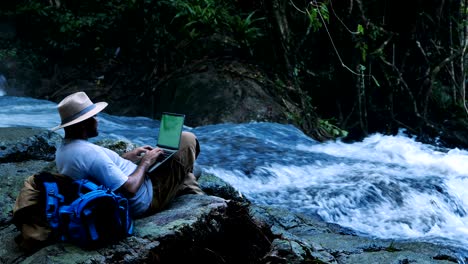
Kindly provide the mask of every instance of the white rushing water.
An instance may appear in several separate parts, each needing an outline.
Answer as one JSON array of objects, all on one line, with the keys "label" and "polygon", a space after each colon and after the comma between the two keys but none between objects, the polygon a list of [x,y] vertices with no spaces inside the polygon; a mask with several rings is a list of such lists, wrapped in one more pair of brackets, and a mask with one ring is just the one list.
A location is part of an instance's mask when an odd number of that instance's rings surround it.
[{"label": "white rushing water", "polygon": [[[468,151],[460,149],[444,149],[420,143],[402,133],[396,136],[372,135],[360,142],[349,144],[338,142],[319,143],[309,138],[293,126],[270,123],[250,123],[246,124],[225,124],[188,128],[198,136],[203,150],[197,162],[203,170],[218,175],[256,203],[286,207],[293,211],[320,215],[324,220],[349,227],[363,234],[384,238],[426,241],[468,248]],[[1,96],[0,101],[0,127],[15,126],[31,126],[49,128],[56,126],[59,121],[55,103],[28,98]],[[130,141],[140,144],[155,144],[159,122],[145,117],[118,117],[102,113],[99,117],[101,138],[111,137]]]}]

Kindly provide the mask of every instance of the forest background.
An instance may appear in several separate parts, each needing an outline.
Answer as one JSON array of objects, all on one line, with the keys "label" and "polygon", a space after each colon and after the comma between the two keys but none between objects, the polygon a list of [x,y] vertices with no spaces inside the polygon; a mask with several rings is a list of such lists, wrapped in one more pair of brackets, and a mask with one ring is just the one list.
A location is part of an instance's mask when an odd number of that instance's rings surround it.
[{"label": "forest background", "polygon": [[[140,97],[140,109],[124,112],[114,109],[114,113],[153,116],[155,111],[142,110],[142,104],[150,104],[158,95],[160,84],[182,69],[203,61],[237,61],[255,70],[236,72],[261,84],[283,109],[285,118],[270,118],[265,121],[292,123],[317,140],[341,137],[350,140],[360,139],[372,133],[396,134],[401,129],[423,141],[453,147],[468,148],[468,136],[466,132],[468,112],[466,101],[468,28],[467,21],[467,0],[416,0],[412,1],[392,0],[303,1],[293,0],[174,0],[162,1],[140,0],[18,0],[0,2],[0,73],[19,87],[22,80],[28,80],[31,88],[23,95],[59,101],[70,87],[81,86],[76,80],[85,80],[89,91],[94,91],[92,98],[107,100],[126,100],[123,96],[136,95]],[[119,99],[114,94],[123,94]]]}]

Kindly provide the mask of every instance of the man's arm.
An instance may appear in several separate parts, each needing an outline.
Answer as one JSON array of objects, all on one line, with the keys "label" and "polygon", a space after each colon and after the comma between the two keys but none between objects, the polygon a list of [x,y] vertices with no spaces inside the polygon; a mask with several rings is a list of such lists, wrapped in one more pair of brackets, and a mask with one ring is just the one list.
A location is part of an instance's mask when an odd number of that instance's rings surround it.
[{"label": "man's arm", "polygon": [[146,151],[137,168],[133,173],[129,175],[127,181],[123,184],[122,188],[124,189],[125,193],[130,196],[134,196],[143,183],[145,179],[145,175],[150,166],[155,162],[158,157],[163,151],[159,147],[151,150]]}]

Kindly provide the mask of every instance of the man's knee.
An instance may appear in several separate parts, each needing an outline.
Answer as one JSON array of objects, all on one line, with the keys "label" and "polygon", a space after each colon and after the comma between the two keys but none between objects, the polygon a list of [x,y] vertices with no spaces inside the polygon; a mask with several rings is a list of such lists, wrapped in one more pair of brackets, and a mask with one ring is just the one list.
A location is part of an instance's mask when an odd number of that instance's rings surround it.
[{"label": "man's knee", "polygon": [[183,131],[181,137],[181,142],[180,149],[189,148],[195,151],[195,156],[197,157],[200,151],[200,148],[199,143],[197,138],[193,133],[185,131]]},{"label": "man's knee", "polygon": [[196,137],[192,132],[184,131],[183,130],[181,137],[181,143],[183,144],[192,145],[196,141]]}]

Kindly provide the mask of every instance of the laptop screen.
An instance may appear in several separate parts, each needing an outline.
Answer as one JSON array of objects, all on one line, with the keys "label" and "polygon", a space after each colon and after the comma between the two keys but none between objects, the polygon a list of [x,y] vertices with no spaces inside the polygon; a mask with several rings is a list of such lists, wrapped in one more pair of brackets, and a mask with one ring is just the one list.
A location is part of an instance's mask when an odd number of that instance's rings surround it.
[{"label": "laptop screen", "polygon": [[177,114],[163,113],[161,119],[158,140],[157,145],[161,147],[172,149],[178,149],[180,141],[181,134],[184,122],[184,115]]}]

